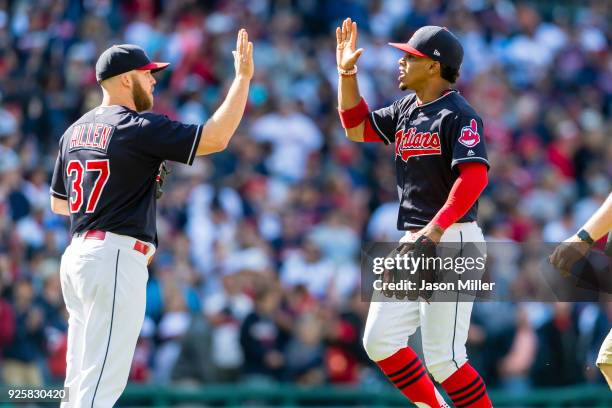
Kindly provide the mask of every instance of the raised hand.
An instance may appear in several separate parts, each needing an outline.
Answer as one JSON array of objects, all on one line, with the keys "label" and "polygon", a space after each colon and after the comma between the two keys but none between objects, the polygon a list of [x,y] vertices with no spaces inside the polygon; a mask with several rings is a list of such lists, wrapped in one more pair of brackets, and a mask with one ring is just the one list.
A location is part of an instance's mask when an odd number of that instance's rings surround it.
[{"label": "raised hand", "polygon": [[236,50],[232,52],[234,58],[234,62],[236,77],[243,77],[250,80],[252,77],[254,72],[253,51],[253,43],[248,41],[248,33],[244,28],[238,31],[236,46]]},{"label": "raised hand", "polygon": [[362,48],[356,50],[356,44],[358,35],[356,22],[352,22],[350,18],[346,18],[343,22],[341,27],[337,27],[336,30],[337,48],[336,52],[337,66],[344,70],[350,70],[354,67],[356,62],[363,52]]}]

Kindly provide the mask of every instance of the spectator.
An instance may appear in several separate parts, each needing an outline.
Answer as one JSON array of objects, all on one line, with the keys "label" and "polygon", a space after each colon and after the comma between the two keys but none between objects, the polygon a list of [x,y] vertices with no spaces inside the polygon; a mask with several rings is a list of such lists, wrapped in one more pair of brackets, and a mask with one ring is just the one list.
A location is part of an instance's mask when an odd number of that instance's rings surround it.
[{"label": "spectator", "polygon": [[242,292],[239,274],[229,274],[222,278],[223,289],[212,294],[206,301],[204,307],[204,312],[210,324],[211,354],[207,364],[213,363],[217,371],[216,377],[220,382],[236,380],[239,376],[241,367],[244,362],[244,358],[240,342],[240,326],[253,307],[251,299]]},{"label": "spectator", "polygon": [[324,383],[326,379],[326,374],[324,366],[324,349],[322,341],[322,332],[323,328],[322,323],[315,315],[309,314],[303,314],[297,322],[294,336],[287,345],[286,360],[287,379],[292,382],[302,385],[316,385]]},{"label": "spectator", "polygon": [[286,358],[283,352],[288,335],[274,319],[280,305],[281,295],[279,289],[273,286],[267,286],[259,289],[255,296],[254,310],[245,318],[241,328],[240,338],[245,360],[244,371],[246,381],[257,382],[275,380],[280,380],[286,365]]},{"label": "spectator", "polygon": [[[13,309],[10,303],[2,297],[0,297],[0,356],[4,356],[4,348],[12,343],[15,332],[15,321]],[[3,287],[1,279],[0,282],[0,295],[3,291]]]},{"label": "spectator", "polygon": [[323,257],[331,260],[340,265],[354,260],[359,250],[359,238],[355,231],[349,226],[347,221],[343,215],[338,211],[333,210],[326,216],[325,220],[313,228],[310,238],[321,250]]},{"label": "spectator", "polygon": [[362,336],[368,304],[361,299],[361,291],[357,289],[352,293],[344,310],[337,312],[328,310],[330,316],[325,316],[327,340],[328,346],[326,352],[325,361],[329,379],[333,383],[343,383],[354,384],[359,381],[359,367],[371,365],[371,361],[367,356],[362,346]]},{"label": "spectator", "polygon": [[314,297],[321,299],[325,297],[329,289],[329,286],[334,274],[335,268],[334,263],[322,257],[320,248],[311,240],[307,240],[304,244],[302,251],[297,251],[287,257],[281,268],[281,282],[287,287],[303,284]]},{"label": "spectator", "polygon": [[267,163],[269,171],[287,181],[298,181],[303,177],[306,167],[306,161],[310,153],[318,149],[322,142],[322,136],[320,131],[309,117],[300,112],[294,102],[284,101],[274,111],[263,116],[254,122],[251,131],[256,141],[270,143],[273,152]]},{"label": "spectator", "polygon": [[160,342],[155,355],[155,379],[158,383],[165,384],[170,381],[172,371],[180,353],[180,344],[189,327],[191,320],[184,297],[179,288],[172,285],[166,286],[165,299],[165,309],[158,326],[158,335]]},{"label": "spectator", "polygon": [[3,381],[7,384],[18,386],[28,385],[33,386],[42,386],[43,382],[42,374],[39,364],[40,360],[45,354],[44,311],[35,303],[33,285],[27,280],[20,280],[14,284],[13,304],[15,333],[13,339],[4,350],[3,371]]},{"label": "spectator", "polygon": [[215,351],[212,345],[212,328],[208,320],[203,316],[199,314],[193,314],[188,327],[185,333],[180,340],[180,350],[172,370],[171,378],[173,382],[183,385],[199,385],[212,382],[222,382],[235,380],[237,377],[219,375],[214,363]]},{"label": "spectator", "polygon": [[506,389],[513,392],[518,393],[527,391],[530,387],[528,374],[534,362],[537,345],[537,337],[528,319],[528,316],[524,309],[519,307],[516,314],[516,326],[512,334],[512,338],[508,352],[498,363],[498,369],[500,378],[501,386]]},{"label": "spectator", "polygon": [[153,342],[152,338],[154,334],[155,326],[154,322],[149,317],[145,317],[139,338],[137,342],[131,367],[129,377],[130,381],[141,383],[146,382],[150,380],[151,372],[150,367],[150,362],[153,358]]},{"label": "spectator", "polygon": [[578,347],[578,329],[572,315],[572,304],[558,302],[553,305],[553,313],[549,320],[541,327],[537,331],[538,338],[537,357],[531,372],[531,379],[536,386],[564,386],[578,383],[585,379],[581,368],[580,355]]},{"label": "spectator", "polygon": [[47,361],[48,372],[51,382],[57,384],[61,384],[65,378],[66,370],[67,334],[67,312],[64,306],[62,295],[59,275],[52,272],[44,278],[42,294],[39,303],[44,316],[45,328],[45,335],[47,339],[47,352],[48,356]]}]

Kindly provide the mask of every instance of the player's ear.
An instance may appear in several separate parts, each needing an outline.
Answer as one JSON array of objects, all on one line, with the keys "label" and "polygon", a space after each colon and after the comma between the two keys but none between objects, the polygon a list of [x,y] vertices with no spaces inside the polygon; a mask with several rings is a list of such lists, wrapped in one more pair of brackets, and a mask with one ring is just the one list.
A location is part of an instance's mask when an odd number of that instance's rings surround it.
[{"label": "player's ear", "polygon": [[131,89],[133,82],[132,73],[128,72],[129,73],[124,73],[119,75],[119,79],[122,86]]},{"label": "player's ear", "polygon": [[440,73],[440,63],[437,61],[432,60],[429,66],[430,73],[434,75],[439,75]]}]

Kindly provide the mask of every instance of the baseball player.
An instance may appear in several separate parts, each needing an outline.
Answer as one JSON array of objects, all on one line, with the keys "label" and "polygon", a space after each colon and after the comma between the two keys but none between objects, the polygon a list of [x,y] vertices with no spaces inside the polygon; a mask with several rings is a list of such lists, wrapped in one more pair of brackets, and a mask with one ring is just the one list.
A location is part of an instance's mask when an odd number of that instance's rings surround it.
[{"label": "baseball player", "polygon": [[[592,216],[576,234],[569,238],[558,246],[549,259],[552,264],[560,270],[569,275],[573,265],[580,259],[586,256],[593,244],[607,233],[612,230],[612,192],[603,204]],[[612,329],[605,339],[601,347],[596,363],[612,390]],[[608,236],[608,240],[605,251],[606,255],[612,256],[612,231]]]},{"label": "baseball player", "polygon": [[[399,60],[399,89],[416,91],[382,109],[371,111],[358,90],[356,63],[364,49],[356,49],[357,25],[347,18],[336,31],[339,80],[338,98],[340,119],[349,139],[356,142],[381,142],[395,145],[395,162],[400,203],[397,226],[406,233],[402,241],[415,242],[415,249],[424,243],[455,242],[462,246],[467,242],[484,243],[484,237],[476,222],[478,197],[486,186],[488,165],[481,118],[462,96],[451,87],[458,77],[464,51],[457,38],[444,27],[426,26],[416,31],[407,43],[390,43],[406,54]],[[407,344],[407,340],[420,325],[425,363],[433,378],[442,385],[457,407],[492,407],[484,382],[467,360],[465,345],[469,328],[472,302],[371,302],[363,342],[367,353],[401,392],[419,407],[448,407],[436,390],[419,358]]]},{"label": "baseball player", "polygon": [[51,186],[51,208],[56,213],[70,216],[72,240],[62,256],[60,273],[63,296],[69,315],[66,385],[69,389],[69,401],[61,407],[112,407],[125,388],[137,339],[144,319],[146,282],[148,278],[147,266],[156,248],[156,211],[157,177],[164,160],[171,160],[191,165],[195,157],[224,150],[239,124],[246,104],[250,81],[254,72],[253,47],[244,28],[238,34],[234,56],[235,78],[224,101],[211,118],[204,125],[189,125],[170,120],[165,116],[145,112],[153,107],[153,92],[156,82],[152,74],[168,67],[168,63],[152,62],[141,48],[135,45],[114,45],[101,54],[96,64],[96,75],[103,92],[102,104],[85,114],[68,128],[61,138]]}]

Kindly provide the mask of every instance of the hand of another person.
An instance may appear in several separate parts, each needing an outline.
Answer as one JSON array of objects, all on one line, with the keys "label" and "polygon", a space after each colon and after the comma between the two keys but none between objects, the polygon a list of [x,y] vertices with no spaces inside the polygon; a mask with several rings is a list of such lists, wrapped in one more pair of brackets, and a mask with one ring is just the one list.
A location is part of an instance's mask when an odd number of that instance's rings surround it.
[{"label": "hand of another person", "polygon": [[576,236],[574,235],[557,246],[552,254],[549,258],[549,262],[560,271],[563,276],[569,277],[571,270],[575,263],[586,255],[590,248],[589,244],[581,240]]}]

